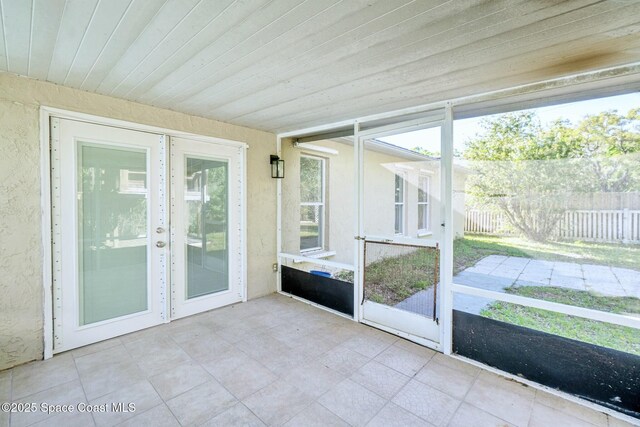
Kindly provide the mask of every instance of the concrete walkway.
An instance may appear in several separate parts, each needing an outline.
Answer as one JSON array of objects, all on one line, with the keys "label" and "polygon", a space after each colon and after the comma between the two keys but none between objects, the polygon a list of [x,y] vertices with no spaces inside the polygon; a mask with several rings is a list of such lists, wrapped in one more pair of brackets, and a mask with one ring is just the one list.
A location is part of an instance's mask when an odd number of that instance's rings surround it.
[{"label": "concrete walkway", "polygon": [[[466,269],[454,277],[454,283],[500,292],[512,286],[540,286],[559,287],[591,292],[595,294],[606,296],[626,296],[640,298],[640,272],[630,269],[598,265],[548,261],[517,257],[510,257],[498,255],[492,255],[482,259],[474,266]],[[477,314],[493,300],[464,295],[456,295],[454,301],[454,308],[460,310]]]}]

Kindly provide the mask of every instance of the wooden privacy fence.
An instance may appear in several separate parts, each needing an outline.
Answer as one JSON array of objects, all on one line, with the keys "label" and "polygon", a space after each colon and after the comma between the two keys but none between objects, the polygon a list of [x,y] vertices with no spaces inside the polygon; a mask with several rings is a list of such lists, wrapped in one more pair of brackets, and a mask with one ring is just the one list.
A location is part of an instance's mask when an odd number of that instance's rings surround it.
[{"label": "wooden privacy fence", "polygon": [[[622,210],[574,210],[566,211],[563,218],[559,222],[552,236],[556,238],[615,243],[640,243],[640,210],[620,209]],[[514,235],[519,233],[509,223],[505,215],[500,212],[485,211],[472,209],[466,211],[464,232],[470,233],[500,235]]]}]

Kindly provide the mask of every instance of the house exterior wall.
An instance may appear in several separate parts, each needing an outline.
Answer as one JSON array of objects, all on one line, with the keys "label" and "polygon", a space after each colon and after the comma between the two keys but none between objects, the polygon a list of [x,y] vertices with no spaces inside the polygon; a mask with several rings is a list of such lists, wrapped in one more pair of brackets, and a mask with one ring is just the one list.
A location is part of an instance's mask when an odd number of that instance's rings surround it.
[{"label": "house exterior wall", "polygon": [[0,370],[43,357],[43,302],[42,263],[43,249],[41,236],[40,175],[40,106],[47,106],[192,133],[240,141],[248,143],[247,162],[248,297],[253,298],[276,291],[275,275],[270,267],[276,259],[276,215],[275,180],[271,179],[268,159],[275,149],[275,135],[268,133],[78,90],[0,72]]},{"label": "house exterior wall", "polygon": [[313,144],[340,151],[338,155],[326,154],[304,149],[294,148],[290,141],[284,141],[282,147],[282,157],[285,161],[286,167],[286,173],[282,189],[282,236],[283,252],[296,254],[300,252],[300,240],[299,236],[300,218],[300,155],[309,155],[326,159],[326,220],[328,233],[325,237],[325,249],[337,252],[330,260],[352,264],[354,253],[354,241],[353,237],[355,184],[353,147],[333,141],[325,141]]},{"label": "house exterior wall", "polygon": [[[336,150],[339,154],[327,154],[300,147],[293,147],[290,141],[284,141],[282,147],[282,157],[285,161],[287,170],[282,189],[283,248],[284,252],[296,254],[300,252],[299,228],[300,214],[300,155],[309,155],[326,159],[327,163],[326,179],[328,190],[326,196],[327,237],[324,250],[337,253],[326,259],[347,264],[353,264],[354,251],[355,193],[355,173],[354,150],[352,145],[329,140],[312,142],[313,145]],[[395,215],[395,171],[406,170],[408,183],[405,210],[407,216],[405,236],[418,238],[418,175],[423,174],[430,177],[430,197],[431,233],[420,237],[438,239],[442,237],[441,223],[440,176],[439,161],[422,161],[418,162],[366,149],[364,178],[365,182],[364,204],[365,210],[365,235],[375,235],[388,236],[394,235]],[[457,170],[454,174],[454,189],[460,190],[454,198],[454,232],[456,237],[462,237],[464,228],[464,182],[466,175]]]}]

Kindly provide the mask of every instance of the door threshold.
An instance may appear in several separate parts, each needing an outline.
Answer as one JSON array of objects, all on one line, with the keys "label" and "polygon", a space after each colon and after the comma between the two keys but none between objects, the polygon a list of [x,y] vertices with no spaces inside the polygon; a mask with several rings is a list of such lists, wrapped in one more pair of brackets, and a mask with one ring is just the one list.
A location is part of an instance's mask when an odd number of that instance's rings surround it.
[{"label": "door threshold", "polygon": [[442,352],[442,348],[441,344],[431,340],[394,329],[377,323],[366,319],[361,319],[360,323],[373,327],[400,337],[436,351]]}]

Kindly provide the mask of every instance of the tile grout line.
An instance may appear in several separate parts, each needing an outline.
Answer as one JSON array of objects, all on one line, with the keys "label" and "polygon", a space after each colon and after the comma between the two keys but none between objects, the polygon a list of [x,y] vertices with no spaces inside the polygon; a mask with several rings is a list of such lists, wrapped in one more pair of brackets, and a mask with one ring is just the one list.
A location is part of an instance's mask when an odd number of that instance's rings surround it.
[{"label": "tile grout line", "polygon": [[[534,393],[533,392],[533,397],[528,413],[527,426],[530,426],[531,424],[531,420],[533,413],[534,406],[536,402],[536,399],[538,391],[537,389],[533,389]],[[527,385],[526,387],[531,388],[531,387]]]},{"label": "tile grout line", "polygon": [[[162,402],[169,410],[178,423],[182,425],[170,408],[160,394],[153,384],[149,379],[149,375],[141,368],[137,361],[131,354],[125,343],[121,343],[125,350],[125,351],[130,358],[139,370],[144,374],[145,380],[153,389],[158,396]],[[146,410],[134,415],[134,416],[124,420],[117,424],[122,424],[128,420],[132,419],[153,409],[161,405],[157,405]],[[139,341],[140,340],[135,340],[131,342]]]},{"label": "tile grout line", "polygon": [[[277,381],[282,380],[286,382],[281,376],[264,365],[241,348],[237,347],[236,343],[230,343],[222,337],[221,338],[226,342],[238,351],[239,351],[257,363],[276,377],[276,379],[270,382],[259,389],[244,397],[245,400],[252,396],[263,390]],[[246,405],[242,399],[241,399],[229,390],[221,383],[205,368],[201,366],[206,372],[212,376],[213,380],[217,382],[229,393],[237,400],[236,404],[241,404],[246,408],[264,424],[268,426],[268,423]],[[310,405],[310,404],[302,409],[285,422],[287,422],[296,416]],[[266,331],[265,332],[271,339],[278,340]],[[225,410],[206,421],[208,421],[225,412]],[[287,382],[287,384],[299,390],[298,388]],[[201,363],[195,361],[199,364]]]},{"label": "tile grout line", "polygon": [[266,426],[269,425],[261,418],[250,408],[240,400],[237,405],[241,405],[244,407],[253,415],[259,420]]},{"label": "tile grout line", "polygon": [[[69,383],[75,381],[75,378],[71,380],[65,381],[59,384],[54,385],[49,387],[45,389],[40,390],[18,398],[16,399],[25,399],[33,395],[44,392],[49,391],[55,388]],[[12,400],[13,402],[13,397]]]},{"label": "tile grout line", "polygon": [[450,418],[447,423],[447,427],[449,425],[459,410],[463,403],[465,403],[469,404],[470,403],[466,402],[466,397],[477,382],[480,375],[482,371],[481,369],[478,369],[470,386],[467,390],[464,395],[460,400],[460,401],[455,410]]},{"label": "tile grout line", "polygon": [[[419,371],[411,377],[409,377],[409,381],[402,386],[389,400],[388,398],[388,403],[391,403],[405,410],[407,409],[400,407],[402,406],[396,405],[392,400],[414,379],[421,384],[425,384],[415,378]],[[431,362],[432,362],[437,353],[435,350],[426,363],[422,366],[420,370],[421,370]],[[425,421],[429,424],[432,424],[423,418],[412,412],[413,411],[406,411],[410,413],[420,419]],[[383,409],[381,409],[378,413]]]},{"label": "tile grout line", "polygon": [[[189,358],[193,362],[206,372],[210,377],[212,378],[208,380],[172,397],[167,400],[171,400],[183,395],[201,385],[213,380],[219,385],[227,392],[237,400],[236,406],[238,403],[243,404],[242,400],[239,398],[226,387],[210,372],[205,368],[201,362],[192,358],[173,337],[169,332],[168,336],[170,340],[174,342]],[[156,391],[163,403],[169,410],[180,425],[184,426],[162,396]],[[242,350],[236,347],[235,344],[229,342],[220,335],[216,334],[216,336],[237,350],[242,351]],[[209,421],[214,418],[222,414],[233,407],[233,406],[226,408],[221,412],[204,421]],[[155,391],[155,386],[149,381],[148,382],[153,386]],[[212,333],[216,333],[214,329]],[[257,417],[262,421],[264,422],[261,418]],[[246,407],[252,412],[250,408]]]},{"label": "tile grout line", "polygon": [[[200,384],[194,386],[168,399],[171,400],[183,395],[201,385],[213,380],[238,401],[236,405],[243,402],[236,395],[229,390],[210,372],[206,369],[200,361],[193,359],[169,333],[168,336],[170,340],[174,342],[189,358],[195,364],[206,372],[211,378]],[[183,426],[183,425],[167,403],[167,401],[160,395],[151,381],[147,380],[151,385],[159,396],[163,403],[169,410],[180,425]],[[223,411],[204,421],[208,421],[222,414],[235,405],[225,409]],[[223,341],[237,349],[234,344],[230,343],[221,336],[216,334],[216,336],[223,340]]]},{"label": "tile grout line", "polygon": [[[543,402],[538,401],[537,396],[538,398],[538,393],[542,393],[549,394],[541,390],[536,389],[536,393],[534,399],[534,404],[537,404],[561,413],[575,419],[588,424],[593,427],[598,427],[598,426],[590,422],[569,413],[564,410],[559,408],[555,408]],[[609,418],[608,414],[593,410],[596,412],[604,415],[607,421],[606,425],[608,426],[609,422]]]},{"label": "tile grout line", "polygon": [[[82,389],[86,402],[89,403],[89,400],[86,394],[86,393],[83,382],[78,369],[75,357],[74,358],[72,352],[70,355],[72,360],[74,364],[74,367],[78,376],[78,380]],[[94,425],[98,425],[95,419],[93,411],[91,413],[91,417]]]},{"label": "tile grout line", "polygon": [[[484,372],[489,374],[496,375],[490,371],[482,368],[478,367],[479,371],[477,373],[473,383],[469,388],[465,394],[465,395],[461,401],[460,407],[463,402],[471,406],[500,420],[508,424],[514,424],[504,419],[503,418],[473,404],[473,403],[466,401],[467,397],[474,385],[478,382],[480,375]],[[501,381],[505,380],[509,380],[508,378],[497,375]],[[530,414],[527,421],[527,425],[529,424],[530,418]],[[535,401],[535,392],[533,398]],[[456,411],[457,414],[459,407]],[[522,384],[516,383],[520,385]]]},{"label": "tile grout line", "polygon": [[[351,425],[349,422],[321,403],[320,399],[336,388],[338,386],[348,380],[350,380],[356,384],[361,385],[350,379],[357,371],[347,376],[343,379],[318,396],[313,402],[321,406],[344,422],[349,425]],[[368,361],[358,368],[358,370],[360,369],[368,363],[370,363],[374,358],[369,357],[358,352],[355,353],[368,358]],[[352,337],[333,348],[336,348],[353,338]],[[321,364],[329,369],[333,369],[323,363]],[[361,386],[362,387],[370,391],[367,387]],[[348,348],[346,350],[354,351]],[[385,350],[382,350],[379,354]],[[380,396],[377,393],[376,396]],[[308,405],[308,407],[312,405]]]}]

